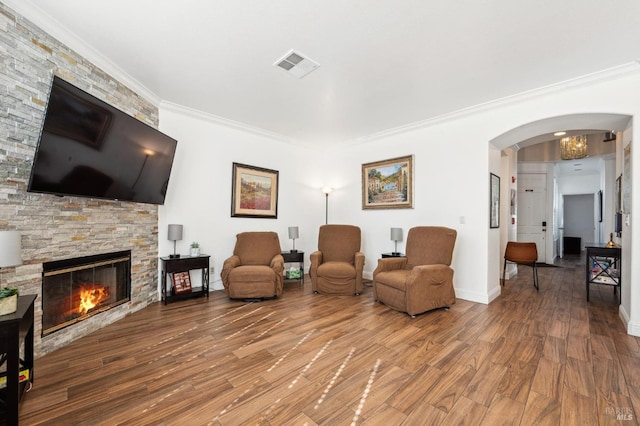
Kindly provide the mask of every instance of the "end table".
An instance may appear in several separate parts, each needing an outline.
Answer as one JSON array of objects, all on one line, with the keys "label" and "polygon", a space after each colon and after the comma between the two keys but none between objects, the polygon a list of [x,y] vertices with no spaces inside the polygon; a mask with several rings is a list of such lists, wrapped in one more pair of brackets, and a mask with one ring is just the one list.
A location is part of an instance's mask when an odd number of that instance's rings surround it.
[{"label": "end table", "polygon": [[[298,263],[300,270],[300,278],[299,276],[300,283],[304,283],[304,252],[298,251],[293,252],[291,251],[285,251],[281,253],[284,259],[284,263]],[[284,272],[285,274],[285,279],[287,279],[286,276],[286,268]]]}]

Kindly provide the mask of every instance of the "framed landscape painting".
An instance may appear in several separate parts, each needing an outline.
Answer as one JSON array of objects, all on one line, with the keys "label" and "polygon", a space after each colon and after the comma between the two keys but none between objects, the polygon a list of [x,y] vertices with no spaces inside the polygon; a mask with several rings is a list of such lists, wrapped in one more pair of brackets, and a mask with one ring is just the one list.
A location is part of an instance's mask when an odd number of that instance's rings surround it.
[{"label": "framed landscape painting", "polygon": [[362,209],[380,209],[413,208],[413,155],[406,156],[364,164],[362,166]]},{"label": "framed landscape painting", "polygon": [[271,218],[277,218],[278,186],[279,171],[252,166],[237,163],[233,163],[231,217],[238,217]]}]

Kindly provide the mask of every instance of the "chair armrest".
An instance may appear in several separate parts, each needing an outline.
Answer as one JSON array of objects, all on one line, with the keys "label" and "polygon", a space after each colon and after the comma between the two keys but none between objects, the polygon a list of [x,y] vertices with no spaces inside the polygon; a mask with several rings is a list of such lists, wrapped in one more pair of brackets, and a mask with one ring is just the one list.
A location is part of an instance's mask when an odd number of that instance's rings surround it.
[{"label": "chair armrest", "polygon": [[310,262],[311,264],[309,270],[309,275],[312,282],[312,291],[317,292],[317,270],[318,266],[322,263],[322,251],[315,251],[310,254]]},{"label": "chair armrest", "polygon": [[373,273],[374,278],[377,273],[403,269],[405,269],[407,261],[407,257],[391,257],[389,258],[384,258],[378,259],[378,264],[376,268]]},{"label": "chair armrest", "polygon": [[362,293],[363,287],[363,270],[365,262],[365,257],[364,253],[360,252],[356,252],[354,258],[354,264],[356,272],[356,280],[355,289],[357,294]]},{"label": "chair armrest", "polygon": [[279,255],[274,256],[270,263],[270,267],[277,273],[280,275],[284,274],[283,273],[284,267],[284,259],[282,255],[278,254]]},{"label": "chair armrest", "polygon": [[315,251],[310,254],[310,261],[311,265],[316,265],[316,267],[320,264],[322,263],[322,252],[320,251]]},{"label": "chair armrest", "polygon": [[224,286],[227,290],[229,282],[228,281],[229,275],[232,269],[240,265],[240,260],[239,256],[235,255],[228,258],[224,261],[220,276]]},{"label": "chair armrest", "polygon": [[407,280],[407,286],[415,285],[416,282],[423,286],[425,285],[432,286],[439,286],[447,283],[452,280],[453,270],[450,266],[442,264],[436,264],[432,265],[420,265],[413,268]]},{"label": "chair armrest", "polygon": [[283,288],[283,282],[284,276],[283,278],[284,268],[284,257],[280,254],[276,254],[278,255],[274,256],[270,263],[270,266],[274,271],[276,275],[276,295],[279,296],[282,294]]}]

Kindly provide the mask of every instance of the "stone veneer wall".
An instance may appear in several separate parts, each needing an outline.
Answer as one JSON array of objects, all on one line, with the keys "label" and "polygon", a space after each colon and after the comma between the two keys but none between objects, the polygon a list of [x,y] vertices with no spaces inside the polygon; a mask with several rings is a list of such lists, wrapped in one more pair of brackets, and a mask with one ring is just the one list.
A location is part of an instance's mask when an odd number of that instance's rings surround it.
[{"label": "stone veneer wall", "polygon": [[[0,230],[17,230],[22,232],[22,253],[23,265],[0,270],[0,286],[17,286],[21,294],[37,294],[35,309],[35,345],[36,357],[48,353],[146,306],[157,299],[158,225],[158,208],[153,205],[72,197],[60,197],[26,192],[29,177],[53,73],[140,120],[157,127],[158,117],[157,108],[4,5],[0,2]],[[129,249],[132,253],[132,301],[61,330],[41,339],[41,278],[43,262]]]}]

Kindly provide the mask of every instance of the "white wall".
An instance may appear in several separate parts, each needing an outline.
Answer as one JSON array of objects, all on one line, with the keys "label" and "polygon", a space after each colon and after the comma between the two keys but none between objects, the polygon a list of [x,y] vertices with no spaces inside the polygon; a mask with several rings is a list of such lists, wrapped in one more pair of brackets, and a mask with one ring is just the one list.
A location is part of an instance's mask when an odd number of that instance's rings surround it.
[{"label": "white wall", "polygon": [[[177,242],[177,253],[188,254],[190,242],[196,241],[200,242],[201,253],[211,255],[212,272],[210,276],[211,285],[217,289],[222,289],[220,274],[223,261],[232,254],[237,233],[245,231],[274,231],[278,233],[282,250],[290,250],[292,242],[288,237],[288,226],[299,226],[299,237],[296,241],[296,249],[306,252],[306,266],[308,270],[308,254],[317,242],[317,227],[325,221],[325,199],[320,189],[329,177],[329,170],[319,166],[327,162],[324,149],[311,150],[262,135],[218,124],[204,117],[176,107],[166,105],[159,111],[162,131],[179,140],[165,204],[159,211],[159,252],[162,257],[173,252],[173,243],[167,240],[167,224],[172,223],[184,224],[183,240]],[[254,218],[231,218],[232,162],[275,170],[279,171],[278,219]],[[200,276],[193,270],[192,281]]]},{"label": "white wall", "polygon": [[[491,142],[498,149],[504,149],[523,139],[514,139],[512,131],[532,122],[558,116],[582,113],[614,113],[640,117],[640,72],[635,65],[631,71],[566,84],[423,123],[400,132],[338,147],[319,147],[310,149],[192,118],[161,107],[160,128],[180,141],[175,169],[170,182],[167,204],[160,210],[160,253],[169,253],[171,244],[166,240],[166,223],[173,222],[185,224],[184,253],[190,240],[199,238],[205,252],[213,253],[216,270],[213,276],[218,280],[221,261],[232,252],[235,233],[243,230],[272,229],[280,233],[283,248],[287,247],[286,226],[300,225],[301,238],[297,243],[298,248],[308,253],[316,247],[318,226],[324,222],[324,198],[318,189],[327,183],[337,188],[330,196],[330,222],[356,224],[362,228],[366,275],[370,276],[381,253],[393,249],[393,243],[389,239],[389,227],[402,227],[406,233],[413,225],[441,225],[458,229],[458,236],[453,260],[456,292],[459,298],[486,303],[495,298],[502,255],[499,230],[490,230],[488,220],[489,172],[500,172],[500,161],[492,152]],[[361,210],[361,163],[408,155],[415,155],[415,208],[402,210]],[[229,218],[232,161],[280,170],[281,181],[278,220]],[[630,325],[640,325],[640,298],[633,293],[629,315]],[[631,268],[624,280],[634,287],[640,286],[630,278],[640,276],[640,265],[629,264]],[[623,261],[631,262],[631,246],[623,250]],[[640,183],[633,186],[633,200],[639,200]],[[510,176],[501,176],[503,183]],[[639,155],[632,149],[634,158]]]}]

